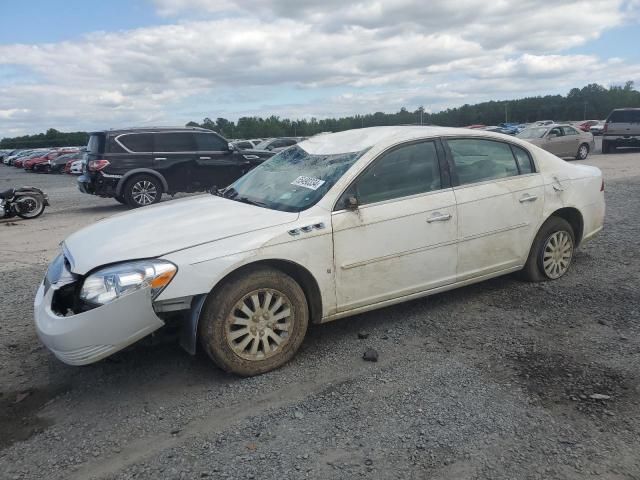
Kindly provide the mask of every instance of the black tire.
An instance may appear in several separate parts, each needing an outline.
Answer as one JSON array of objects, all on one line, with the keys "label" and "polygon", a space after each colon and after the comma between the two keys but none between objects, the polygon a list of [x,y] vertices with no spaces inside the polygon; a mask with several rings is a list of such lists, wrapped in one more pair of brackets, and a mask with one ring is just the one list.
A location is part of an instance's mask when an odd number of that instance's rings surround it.
[{"label": "black tire", "polygon": [[[533,243],[525,266],[521,272],[521,277],[526,280],[532,282],[539,282],[558,279],[563,276],[570,267],[575,249],[575,234],[570,224],[565,220],[559,217],[552,216],[543,224],[536,236]],[[571,244],[571,250],[566,269],[557,276],[549,274],[544,267],[544,261],[545,251],[551,238],[558,232],[565,232],[570,240]]]},{"label": "black tire", "polygon": [[575,159],[578,160],[585,160],[588,156],[590,151],[589,146],[588,144],[584,143],[579,146]]},{"label": "black tire", "polygon": [[35,203],[36,210],[27,213],[23,213],[16,211],[18,216],[24,219],[32,219],[36,218],[40,216],[44,213],[45,206],[41,198],[35,196],[28,195],[28,196],[20,196],[18,202],[22,202],[26,201]]},{"label": "black tire", "polygon": [[162,182],[156,176],[144,174],[134,176],[128,180],[124,187],[122,195],[127,206],[131,208],[137,208],[150,205],[157,203],[161,200],[163,189]]},{"label": "black tire", "polygon": [[[293,278],[276,269],[260,267],[254,270],[233,276],[209,295],[199,320],[198,331],[200,342],[210,358],[223,370],[242,376],[254,376],[276,369],[290,360],[297,352],[303,341],[307,330],[309,318],[308,304],[303,290]],[[253,317],[237,308],[238,304],[246,306],[255,305],[253,301],[247,298],[251,295],[258,297],[259,308],[253,310],[257,312],[266,305],[268,310],[276,317],[289,312],[287,316],[273,321],[269,326],[267,318],[257,313]],[[273,324],[281,320],[288,323],[285,334]],[[280,330],[280,342],[271,344],[270,334]],[[232,323],[240,316],[244,326],[239,326]],[[282,295],[282,304],[276,307],[278,294]],[[264,354],[265,348],[271,348],[270,353]],[[252,353],[255,342],[257,354]],[[230,338],[236,332],[236,339]],[[266,339],[267,347],[263,347]]]}]

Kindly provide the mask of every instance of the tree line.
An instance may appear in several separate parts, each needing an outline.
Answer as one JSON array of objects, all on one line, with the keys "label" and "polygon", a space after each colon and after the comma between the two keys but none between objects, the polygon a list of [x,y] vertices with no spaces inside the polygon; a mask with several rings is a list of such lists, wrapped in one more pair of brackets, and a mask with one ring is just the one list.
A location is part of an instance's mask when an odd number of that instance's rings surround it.
[{"label": "tree line", "polygon": [[[542,120],[564,121],[586,119],[604,119],[613,108],[640,107],[640,92],[636,90],[633,81],[628,81],[622,86],[613,86],[606,88],[598,84],[590,84],[580,88],[574,88],[566,95],[553,95],[530,97],[513,100],[483,102],[472,105],[468,104],[434,113],[426,112],[422,106],[410,112],[405,106],[395,113],[385,113],[381,112],[337,118],[291,120],[274,116],[264,118],[256,116],[239,118],[236,122],[220,117],[214,120],[208,117],[200,122],[190,121],[187,126],[201,127],[215,131],[227,138],[261,138],[285,136],[310,136],[323,132],[333,132],[375,126],[415,124],[426,124],[459,127],[474,124],[495,125],[503,122],[526,123]],[[32,148],[50,146],[86,145],[88,136],[86,132],[63,133],[51,128],[46,133],[12,138],[5,138],[0,141],[0,148]]]},{"label": "tree line", "polygon": [[61,132],[55,129],[51,128],[44,133],[10,138],[3,138],[0,142],[0,149],[7,149],[30,148],[53,147],[78,146],[83,146],[87,144],[89,136],[87,132]]}]

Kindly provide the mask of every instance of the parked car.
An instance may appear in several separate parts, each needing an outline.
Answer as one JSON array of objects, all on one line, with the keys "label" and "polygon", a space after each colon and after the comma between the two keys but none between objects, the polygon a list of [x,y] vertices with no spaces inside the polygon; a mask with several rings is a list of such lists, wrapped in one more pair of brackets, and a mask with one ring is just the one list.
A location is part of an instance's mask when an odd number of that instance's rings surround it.
[{"label": "parked car", "polygon": [[81,175],[83,172],[83,163],[84,163],[82,159],[72,161],[70,166],[69,173],[73,174],[74,175]]},{"label": "parked car", "polygon": [[33,158],[39,157],[49,150],[47,149],[43,150],[32,150],[25,154],[17,158],[13,162],[13,166],[17,168],[24,168],[24,162],[25,162]]},{"label": "parked car", "polygon": [[234,141],[228,143],[236,148],[236,149],[241,150],[255,149],[256,145],[261,142],[259,142],[250,140],[238,140]]},{"label": "parked car", "polygon": [[599,123],[591,126],[589,131],[595,136],[598,136],[603,134],[604,126],[604,121],[599,121]]},{"label": "parked car", "polygon": [[66,174],[72,174],[71,170],[72,166],[78,159],[69,159],[66,163],[64,167],[63,172]]},{"label": "parked car", "polygon": [[540,121],[535,122],[535,125],[540,126],[552,125],[556,123],[552,120],[542,120]]},{"label": "parked car", "polygon": [[572,157],[579,160],[585,160],[589,153],[594,150],[595,144],[592,133],[583,132],[568,124],[560,125],[538,126],[529,127],[518,134],[517,137],[536,145],[560,157]]},{"label": "parked car", "polygon": [[360,129],[314,137],[275,155],[217,194],[184,199],[107,218],[71,235],[62,243],[62,252],[51,264],[35,298],[34,313],[38,336],[57,357],[68,364],[79,365],[97,362],[168,324],[179,329],[182,347],[195,354],[197,342],[218,366],[239,375],[255,375],[277,368],[293,357],[303,341],[309,323],[322,323],[518,271],[530,281],[556,280],[569,270],[576,248],[602,230],[605,210],[603,178],[599,168],[571,164],[519,138],[474,130],[416,126],[397,126]]},{"label": "parked car", "polygon": [[83,152],[76,152],[74,153],[69,153],[63,154],[54,159],[50,161],[49,167],[50,173],[64,173],[65,166],[68,161],[72,163],[77,160],[82,160],[83,156]]},{"label": "parked car", "polygon": [[25,170],[42,171],[48,171],[49,161],[54,158],[58,157],[58,152],[55,150],[49,150],[38,155],[30,158],[22,163]]},{"label": "parked car", "polygon": [[581,122],[576,125],[579,129],[585,132],[590,132],[590,130],[591,126],[596,125],[601,122],[598,120],[587,120],[582,122]]},{"label": "parked car", "polygon": [[299,137],[282,137],[280,138],[274,138],[265,140],[261,142],[255,146],[255,150],[262,151],[267,151],[271,152],[276,153],[298,143],[302,139]]},{"label": "parked car", "polygon": [[163,193],[168,193],[204,191],[214,186],[225,187],[270,156],[273,152],[260,152],[249,150],[250,154],[245,155],[243,150],[234,150],[223,137],[212,131],[199,128],[182,127],[178,128],[143,128],[94,132],[90,136],[86,157],[87,163],[85,172],[77,181],[82,192],[115,199],[133,208],[158,203]]},{"label": "parked car", "polygon": [[607,118],[603,130],[602,153],[615,153],[616,149],[620,147],[640,147],[640,108],[625,108],[621,109],[616,109],[611,112]]}]

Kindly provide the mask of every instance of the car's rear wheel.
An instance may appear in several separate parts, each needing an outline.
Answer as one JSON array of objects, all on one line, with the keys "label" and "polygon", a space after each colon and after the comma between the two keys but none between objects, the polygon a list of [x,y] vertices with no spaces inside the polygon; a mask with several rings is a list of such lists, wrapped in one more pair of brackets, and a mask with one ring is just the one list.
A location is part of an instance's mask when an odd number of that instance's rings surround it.
[{"label": "car's rear wheel", "polygon": [[258,268],[232,277],[213,292],[207,300],[198,324],[200,341],[204,349],[212,360],[224,370],[243,376],[251,376],[261,374],[280,367],[293,357],[301,345],[306,333],[309,317],[307,300],[302,289],[294,279],[278,270],[267,268]]},{"label": "car's rear wheel", "polygon": [[123,196],[126,203],[130,208],[136,208],[150,205],[160,202],[163,191],[162,184],[159,179],[152,175],[146,175],[137,175],[130,179],[126,184],[123,191]]},{"label": "car's rear wheel", "polygon": [[587,158],[589,153],[589,148],[588,144],[584,143],[579,146],[575,159],[579,160],[583,160]]},{"label": "car's rear wheel", "polygon": [[44,203],[40,197],[36,196],[29,195],[25,195],[19,197],[16,203],[16,212],[19,217],[26,219],[31,219],[39,217],[44,212],[45,208]]},{"label": "car's rear wheel", "polygon": [[559,217],[552,216],[543,224],[535,238],[528,258],[524,268],[521,273],[525,279],[534,282],[559,279],[567,272],[571,264],[575,247],[575,235],[571,226],[567,221]]}]

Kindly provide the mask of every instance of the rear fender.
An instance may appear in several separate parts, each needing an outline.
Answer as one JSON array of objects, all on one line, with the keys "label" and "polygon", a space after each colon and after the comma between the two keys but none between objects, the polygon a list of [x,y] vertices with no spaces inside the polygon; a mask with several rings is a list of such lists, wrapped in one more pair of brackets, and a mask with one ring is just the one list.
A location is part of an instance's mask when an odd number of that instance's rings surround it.
[{"label": "rear fender", "polygon": [[119,181],[116,188],[116,196],[120,196],[126,183],[129,179],[135,175],[140,174],[146,174],[151,175],[159,179],[161,182],[165,193],[168,192],[168,184],[165,178],[158,172],[152,169],[144,168],[139,168],[128,171]]}]

